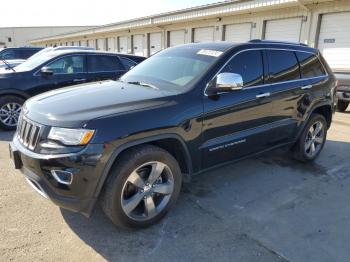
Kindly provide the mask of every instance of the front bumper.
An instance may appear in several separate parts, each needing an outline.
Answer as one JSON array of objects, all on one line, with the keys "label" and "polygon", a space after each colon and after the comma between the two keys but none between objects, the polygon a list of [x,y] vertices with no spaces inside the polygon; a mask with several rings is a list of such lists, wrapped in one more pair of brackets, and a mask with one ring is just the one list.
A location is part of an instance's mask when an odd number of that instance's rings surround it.
[{"label": "front bumper", "polygon": [[[49,199],[57,205],[63,208],[89,216],[91,213],[97,197],[95,193],[103,169],[104,157],[104,146],[99,144],[93,144],[89,145],[83,150],[77,153],[58,155],[42,155],[30,151],[22,145],[16,137],[10,144],[10,153],[16,168],[20,169],[28,183],[39,193],[43,196]],[[72,174],[72,183],[68,185],[60,183],[52,174],[51,170],[69,170]]]}]

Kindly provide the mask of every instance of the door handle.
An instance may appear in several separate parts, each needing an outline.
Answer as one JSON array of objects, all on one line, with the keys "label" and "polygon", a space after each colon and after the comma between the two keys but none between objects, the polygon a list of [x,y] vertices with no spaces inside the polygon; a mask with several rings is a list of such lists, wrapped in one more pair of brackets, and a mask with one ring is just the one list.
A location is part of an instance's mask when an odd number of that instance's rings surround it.
[{"label": "door handle", "polygon": [[73,82],[82,82],[86,81],[86,79],[74,79]]},{"label": "door handle", "polygon": [[260,98],[269,97],[271,95],[268,91],[267,93],[264,93],[256,95],[256,98]]},{"label": "door handle", "polygon": [[305,85],[307,86],[302,86],[301,89],[304,90],[311,89],[312,87],[312,85]]}]

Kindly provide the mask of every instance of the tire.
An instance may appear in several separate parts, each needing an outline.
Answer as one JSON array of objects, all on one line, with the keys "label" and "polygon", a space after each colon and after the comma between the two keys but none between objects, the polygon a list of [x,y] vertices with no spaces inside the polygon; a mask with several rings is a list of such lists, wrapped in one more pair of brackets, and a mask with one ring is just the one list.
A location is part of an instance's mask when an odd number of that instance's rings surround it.
[{"label": "tire", "polygon": [[[166,151],[158,147],[151,145],[143,145],[130,149],[122,154],[116,163],[112,168],[104,186],[100,200],[101,205],[104,212],[116,226],[127,228],[142,228],[150,226],[161,220],[175,203],[181,190],[182,180],[182,176],[180,168],[174,157]],[[151,183],[156,176],[150,178],[151,171],[161,170],[163,165],[165,165],[159,177],[155,182]],[[160,190],[169,191],[165,194],[158,193]],[[138,201],[129,201],[134,199]],[[149,186],[146,182],[150,182]]]},{"label": "tire", "polygon": [[349,102],[345,101],[341,101],[340,99],[337,103],[337,107],[336,107],[338,112],[345,112],[349,104]]},{"label": "tire", "polygon": [[[312,114],[309,120],[293,149],[294,157],[296,159],[303,162],[310,162],[316,159],[322,150],[324,146],[326,140],[327,134],[327,122],[324,116],[319,114]],[[316,131],[318,122],[322,125],[322,130],[313,137],[311,128]],[[312,154],[313,148],[316,149]],[[314,142],[314,147],[311,146]]]},{"label": "tire", "polygon": [[25,100],[20,97],[11,95],[5,95],[7,96],[0,97],[0,126],[2,129],[9,130],[15,130],[17,126],[18,119],[21,108]]}]

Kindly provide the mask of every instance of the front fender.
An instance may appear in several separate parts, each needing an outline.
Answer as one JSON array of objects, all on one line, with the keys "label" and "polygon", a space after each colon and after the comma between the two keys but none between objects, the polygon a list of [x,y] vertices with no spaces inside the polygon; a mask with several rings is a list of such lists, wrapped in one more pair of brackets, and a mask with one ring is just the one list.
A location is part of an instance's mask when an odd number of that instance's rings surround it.
[{"label": "front fender", "polygon": [[157,141],[164,139],[175,139],[180,142],[182,146],[185,153],[185,158],[187,167],[189,171],[190,176],[193,172],[191,157],[187,146],[183,139],[177,134],[163,134],[159,135],[151,136],[140,139],[134,140],[120,144],[119,146],[115,147],[109,158],[109,159],[101,175],[93,197],[98,197],[101,191],[111,169],[116,160],[121,153],[129,148],[139,145]]}]

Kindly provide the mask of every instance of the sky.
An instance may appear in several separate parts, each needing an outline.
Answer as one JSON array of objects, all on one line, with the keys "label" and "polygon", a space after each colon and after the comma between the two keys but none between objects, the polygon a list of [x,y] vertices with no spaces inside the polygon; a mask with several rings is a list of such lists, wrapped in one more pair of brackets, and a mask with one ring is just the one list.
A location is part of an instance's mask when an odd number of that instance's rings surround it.
[{"label": "sky", "polygon": [[101,25],[154,14],[202,5],[217,2],[221,0],[122,0],[124,1],[116,0],[53,0],[6,0],[1,2],[0,27],[29,26],[45,26],[96,25]]}]

